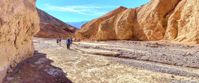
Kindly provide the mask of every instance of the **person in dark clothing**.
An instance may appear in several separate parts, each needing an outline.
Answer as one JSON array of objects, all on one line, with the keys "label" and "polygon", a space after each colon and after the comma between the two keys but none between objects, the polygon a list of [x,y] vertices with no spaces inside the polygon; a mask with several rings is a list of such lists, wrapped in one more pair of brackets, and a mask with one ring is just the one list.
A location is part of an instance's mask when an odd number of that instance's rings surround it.
[{"label": "person in dark clothing", "polygon": [[59,39],[56,40],[57,46],[59,43]]},{"label": "person in dark clothing", "polygon": [[70,49],[70,47],[73,42],[72,38],[68,38],[66,41],[67,49]]},{"label": "person in dark clothing", "polygon": [[61,41],[62,41],[60,37],[58,40],[57,38],[57,45],[61,45]]},{"label": "person in dark clothing", "polygon": [[61,45],[61,43],[62,39],[60,37],[59,42],[60,47]]}]

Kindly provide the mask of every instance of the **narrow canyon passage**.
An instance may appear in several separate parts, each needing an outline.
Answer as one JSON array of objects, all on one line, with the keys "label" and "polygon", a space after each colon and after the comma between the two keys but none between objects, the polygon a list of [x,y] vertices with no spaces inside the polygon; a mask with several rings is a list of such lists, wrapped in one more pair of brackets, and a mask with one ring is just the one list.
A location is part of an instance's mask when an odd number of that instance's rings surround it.
[{"label": "narrow canyon passage", "polygon": [[[199,82],[198,78],[199,78],[198,68],[190,68],[174,66],[159,63],[149,62],[140,59],[134,60],[137,58],[127,57],[128,53],[125,52],[126,50],[131,49],[137,50],[137,52],[143,51],[147,51],[147,48],[143,49],[142,45],[151,45],[148,47],[155,47],[158,45],[160,49],[161,45],[166,45],[164,44],[159,45],[155,43],[146,42],[140,43],[124,41],[120,41],[117,43],[113,41],[109,42],[75,42],[71,50],[67,50],[65,46],[65,41],[62,41],[62,45],[60,46],[56,44],[56,40],[36,38],[34,38],[34,42],[35,48],[40,54],[45,54],[45,57],[37,60],[35,58],[35,62],[28,61],[29,65],[36,64],[48,63],[51,67],[47,66],[44,70],[48,75],[44,73],[35,73],[38,72],[43,71],[42,68],[36,66],[38,70],[24,69],[27,70],[32,71],[32,73],[20,74],[20,67],[15,73],[11,72],[5,79],[5,83],[27,83],[27,78],[29,83],[35,83],[35,81],[29,79],[34,79],[42,77],[39,75],[46,76],[47,79],[37,79],[37,83],[49,83],[49,79],[51,83],[110,83],[168,83],[175,82],[173,83],[184,82]],[[181,46],[174,46],[170,48],[177,48]],[[34,54],[33,58],[37,57],[38,54]],[[22,77],[26,77],[26,79],[22,79]],[[52,61],[49,64],[48,60]],[[138,51],[138,49],[142,49],[143,50]],[[152,58],[148,60],[153,60]],[[25,65],[26,68],[28,65]]]},{"label": "narrow canyon passage", "polygon": [[[45,0],[0,0],[0,79],[0,83],[199,83],[199,28],[199,22],[198,18],[199,10],[199,0],[142,0],[135,1],[121,0],[99,0],[95,1],[91,0],[82,0],[77,2],[73,0],[58,0],[51,1]],[[62,41],[62,45],[56,45],[56,38],[61,38],[63,39],[71,37],[80,42],[74,42],[71,50],[67,50],[65,44],[66,40]],[[78,28],[71,24],[70,22],[80,22],[84,20],[84,23],[77,24],[82,26]],[[123,41],[125,40],[133,40],[131,41]],[[44,39],[46,38],[53,38],[51,39]],[[86,42],[83,40],[89,40]]]}]

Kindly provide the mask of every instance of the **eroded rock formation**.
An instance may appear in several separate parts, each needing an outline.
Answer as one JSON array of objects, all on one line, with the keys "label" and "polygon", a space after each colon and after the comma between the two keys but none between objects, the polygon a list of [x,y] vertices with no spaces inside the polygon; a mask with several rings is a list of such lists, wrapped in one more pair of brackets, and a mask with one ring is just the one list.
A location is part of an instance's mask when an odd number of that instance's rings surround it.
[{"label": "eroded rock formation", "polygon": [[191,43],[199,43],[199,19],[198,21],[199,15],[198,16],[199,12],[199,1],[197,0],[181,0],[181,2],[177,5],[175,9],[172,13],[168,19],[168,24],[167,28],[166,35],[165,34],[166,39],[178,41],[186,43],[188,42]]},{"label": "eroded rock formation", "polygon": [[15,64],[27,58],[33,54],[32,36],[38,32],[39,30],[39,20],[37,12],[35,8],[35,0],[0,0],[0,43],[0,82],[1,82],[6,73],[7,69],[11,66],[15,66]]},{"label": "eroded rock formation", "polygon": [[147,40],[151,41],[158,40],[167,40],[180,42],[199,43],[198,36],[199,32],[198,31],[199,26],[197,25],[199,22],[197,18],[199,17],[197,14],[199,13],[199,6],[198,8],[199,2],[196,0],[151,0],[149,3],[140,7],[132,9],[124,8],[126,7],[121,7],[99,18],[95,19],[83,26],[81,30],[79,30],[76,34],[76,39],[81,40],[89,39],[90,40],[124,40],[122,39],[129,40],[142,40],[146,41]]},{"label": "eroded rock formation", "polygon": [[49,38],[65,38],[69,36],[73,35],[76,30],[76,28],[61,21],[50,15],[39,9],[38,10],[37,8],[40,19],[40,26],[41,30],[37,33],[36,37]]}]

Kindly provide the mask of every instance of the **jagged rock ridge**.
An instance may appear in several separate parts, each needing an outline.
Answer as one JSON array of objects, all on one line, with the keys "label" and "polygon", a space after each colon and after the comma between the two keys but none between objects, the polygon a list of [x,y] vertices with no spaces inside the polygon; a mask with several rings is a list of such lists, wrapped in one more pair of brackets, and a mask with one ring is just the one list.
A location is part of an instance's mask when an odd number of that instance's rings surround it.
[{"label": "jagged rock ridge", "polygon": [[36,37],[49,38],[65,38],[74,34],[76,30],[76,28],[63,22],[58,19],[54,17],[39,9],[38,10],[37,8],[40,19],[40,26],[41,30],[37,33]]},{"label": "jagged rock ridge", "polygon": [[90,22],[86,24],[77,32],[76,33],[76,39],[81,40],[141,40],[146,41],[165,40],[190,43],[198,43],[198,25],[199,21],[196,18],[198,17],[199,3],[197,0],[151,0],[149,3],[140,7],[132,9],[129,9],[124,7],[120,7],[117,9],[99,18],[95,19]]}]

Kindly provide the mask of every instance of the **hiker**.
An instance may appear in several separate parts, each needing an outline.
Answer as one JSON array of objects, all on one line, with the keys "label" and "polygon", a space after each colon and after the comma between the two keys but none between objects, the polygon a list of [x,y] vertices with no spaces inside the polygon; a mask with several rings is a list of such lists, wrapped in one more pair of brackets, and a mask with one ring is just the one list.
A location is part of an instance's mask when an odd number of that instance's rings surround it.
[{"label": "hiker", "polygon": [[59,40],[58,38],[56,41],[57,45],[58,45],[60,41]]},{"label": "hiker", "polygon": [[61,38],[58,38],[57,41],[57,45],[61,45],[61,40],[62,42]]},{"label": "hiker", "polygon": [[70,47],[73,42],[72,38],[68,38],[66,41],[67,49],[70,49]]},{"label": "hiker", "polygon": [[61,43],[62,39],[60,37],[59,42],[60,47],[61,45]]}]

